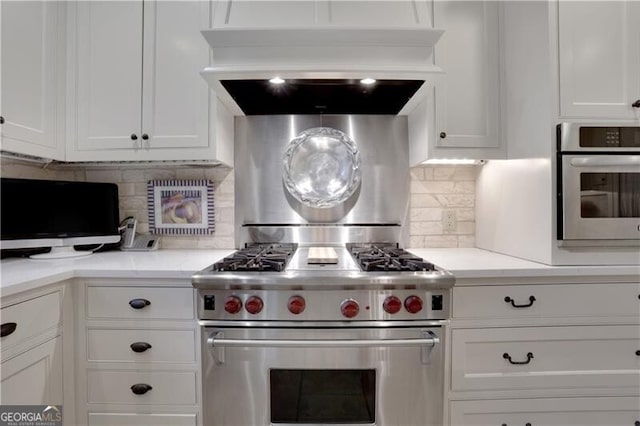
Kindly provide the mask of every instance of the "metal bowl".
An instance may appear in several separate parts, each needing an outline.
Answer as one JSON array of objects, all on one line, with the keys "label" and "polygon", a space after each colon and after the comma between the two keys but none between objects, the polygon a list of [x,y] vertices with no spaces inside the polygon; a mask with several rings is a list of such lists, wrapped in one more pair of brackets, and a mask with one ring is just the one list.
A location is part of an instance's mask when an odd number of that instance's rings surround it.
[{"label": "metal bowl", "polygon": [[360,166],[360,154],[353,140],[343,132],[332,128],[324,127],[318,127],[305,130],[289,142],[283,157],[284,166],[283,173],[284,184],[291,195],[300,202],[308,206],[316,208],[330,208],[342,203],[351,197],[357,189],[361,181]]}]

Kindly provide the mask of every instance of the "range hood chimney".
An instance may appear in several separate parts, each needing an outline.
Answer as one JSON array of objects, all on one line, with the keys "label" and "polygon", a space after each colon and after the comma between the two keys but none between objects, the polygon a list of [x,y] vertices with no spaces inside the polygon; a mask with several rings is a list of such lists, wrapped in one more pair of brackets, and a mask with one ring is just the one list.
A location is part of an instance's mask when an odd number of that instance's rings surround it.
[{"label": "range hood chimney", "polygon": [[[433,47],[444,31],[430,28],[377,28],[325,26],[321,27],[255,28],[223,28],[201,31],[212,49],[213,63],[200,73],[234,115],[299,114],[405,114],[412,110],[429,86],[433,86],[443,71],[433,64]],[[275,85],[268,82],[275,77],[284,80],[284,84]],[[362,79],[374,79],[374,83],[367,85],[361,84]]]}]

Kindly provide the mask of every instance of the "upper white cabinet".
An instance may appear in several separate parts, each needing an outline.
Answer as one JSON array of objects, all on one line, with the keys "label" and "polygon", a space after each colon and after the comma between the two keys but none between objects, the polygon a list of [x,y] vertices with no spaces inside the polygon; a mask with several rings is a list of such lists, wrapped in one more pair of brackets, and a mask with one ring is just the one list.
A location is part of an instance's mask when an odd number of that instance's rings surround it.
[{"label": "upper white cabinet", "polygon": [[59,36],[60,16],[63,6],[57,1],[7,1],[0,4],[1,24],[1,61],[2,65],[1,78],[0,124],[2,139],[2,150],[59,160],[64,159],[64,146],[57,136],[57,97],[59,72],[58,63],[63,54]]},{"label": "upper white cabinet", "polygon": [[69,25],[70,45],[75,54],[70,59],[70,66],[76,74],[76,83],[70,84],[70,108],[76,112],[70,114],[68,160],[77,161],[217,160],[232,164],[232,150],[233,118],[219,102],[198,73],[209,63],[209,47],[199,31],[210,26],[210,1],[136,1],[110,2],[87,1],[70,4]]},{"label": "upper white cabinet", "polygon": [[506,154],[500,135],[500,61],[499,38],[499,1],[436,1],[433,5],[434,27],[445,31],[434,47],[435,64],[445,72],[438,80],[426,82],[433,86],[428,97],[409,114],[411,164],[416,165],[428,159],[486,159],[505,158]]},{"label": "upper white cabinet", "polygon": [[445,83],[437,87],[435,95],[436,103],[435,117],[436,131],[436,146],[446,148],[499,148],[499,62],[498,1],[435,1],[434,6],[435,23],[437,28],[443,28],[445,32],[435,48],[435,61],[446,73]]},{"label": "upper white cabinet", "polygon": [[214,16],[214,27],[298,27],[318,25],[356,26],[383,27],[432,26],[431,0],[403,0],[383,1],[373,0],[369,1],[355,0],[327,0],[267,1],[220,0],[215,3]]},{"label": "upper white cabinet", "polygon": [[640,119],[640,3],[636,1],[586,1],[582,2],[560,1],[558,7],[560,117],[573,118],[616,119]]}]

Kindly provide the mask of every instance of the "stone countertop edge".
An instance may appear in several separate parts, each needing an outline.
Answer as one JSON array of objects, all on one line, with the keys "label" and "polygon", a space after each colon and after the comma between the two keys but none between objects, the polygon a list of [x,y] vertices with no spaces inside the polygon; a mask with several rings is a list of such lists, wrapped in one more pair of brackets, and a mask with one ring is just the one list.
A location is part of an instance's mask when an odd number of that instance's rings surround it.
[{"label": "stone countertop edge", "polygon": [[[34,260],[17,258],[5,259],[0,262],[0,297],[6,297],[73,278],[158,278],[188,280],[192,274],[201,270],[233,252],[234,249],[197,249],[190,250],[162,249],[149,252],[122,252],[118,251],[98,253],[83,258],[52,260]],[[551,266],[475,248],[417,248],[407,250],[451,272],[459,279],[486,278],[518,278],[588,276],[637,276],[640,283],[640,265],[584,266]]]}]

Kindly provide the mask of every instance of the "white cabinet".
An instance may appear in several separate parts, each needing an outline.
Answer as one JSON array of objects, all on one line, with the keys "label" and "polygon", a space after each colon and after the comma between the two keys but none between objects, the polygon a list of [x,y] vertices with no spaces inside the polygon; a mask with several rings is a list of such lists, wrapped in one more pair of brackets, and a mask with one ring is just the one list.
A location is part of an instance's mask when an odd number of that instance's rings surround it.
[{"label": "white cabinet", "polygon": [[60,405],[63,401],[62,337],[59,336],[11,359],[2,362],[1,366],[2,376],[1,382],[0,401],[1,405]]},{"label": "white cabinet", "polygon": [[58,66],[62,63],[63,48],[60,44],[62,37],[59,37],[60,14],[63,7],[59,1],[8,1],[0,3],[1,13],[1,81],[0,122],[2,150],[29,155],[60,160],[64,159],[64,144],[59,142],[57,120],[57,115],[63,111],[57,108],[60,70]]},{"label": "white cabinet", "polygon": [[[622,119],[640,119],[640,24],[640,4],[636,1],[561,1],[557,3],[558,17],[560,112],[561,118]],[[631,105],[638,101],[636,108]]]},{"label": "white cabinet", "polygon": [[504,279],[482,279],[482,283],[471,278],[459,278],[453,291],[449,360],[450,370],[447,389],[447,424],[451,426],[484,425],[631,425],[640,420],[640,364],[637,350],[640,346],[640,307],[638,300],[640,285],[636,277],[576,277]]},{"label": "white cabinet", "polygon": [[2,337],[0,338],[1,366],[0,404],[45,405],[58,405],[63,403],[63,352],[61,332],[62,328],[62,291],[58,290],[52,292],[43,294],[18,295],[12,300],[2,300],[3,306],[0,312],[2,323]]},{"label": "white cabinet", "polygon": [[78,317],[77,352],[78,356],[77,393],[77,418],[90,425],[201,425],[201,403],[200,338],[195,313],[195,295],[189,281],[157,280],[131,280],[95,280],[77,287],[77,299],[86,302],[76,310]]},{"label": "white cabinet", "polygon": [[452,414],[451,425],[462,426],[530,425],[561,426],[575,425],[586,426],[632,426],[640,421],[639,404],[638,397],[619,397],[617,398],[572,398],[504,400],[455,401],[451,403]]},{"label": "white cabinet", "polygon": [[321,1],[317,0],[271,1],[252,0],[247,1],[220,0],[215,2],[214,17],[214,26],[247,27],[301,27],[319,25],[333,25],[349,27],[383,27],[432,26],[431,0],[371,0],[367,1],[337,0]]},{"label": "white cabinet", "polygon": [[500,61],[499,38],[500,5],[498,1],[436,1],[433,5],[434,27],[445,31],[433,50],[435,63],[445,74],[426,83],[433,86],[423,101],[409,113],[410,165],[417,165],[428,159],[498,159],[506,157],[506,151],[500,137]]},{"label": "white cabinet", "polygon": [[70,108],[75,111],[76,122],[70,121],[69,126],[73,131],[69,134],[68,159],[74,161],[216,160],[232,164],[233,117],[210,91],[199,73],[209,62],[209,47],[199,31],[210,26],[210,1],[134,1],[119,2],[84,1],[70,5],[69,22],[69,43],[75,53],[70,59],[70,66],[76,74],[77,83],[70,85]]}]

